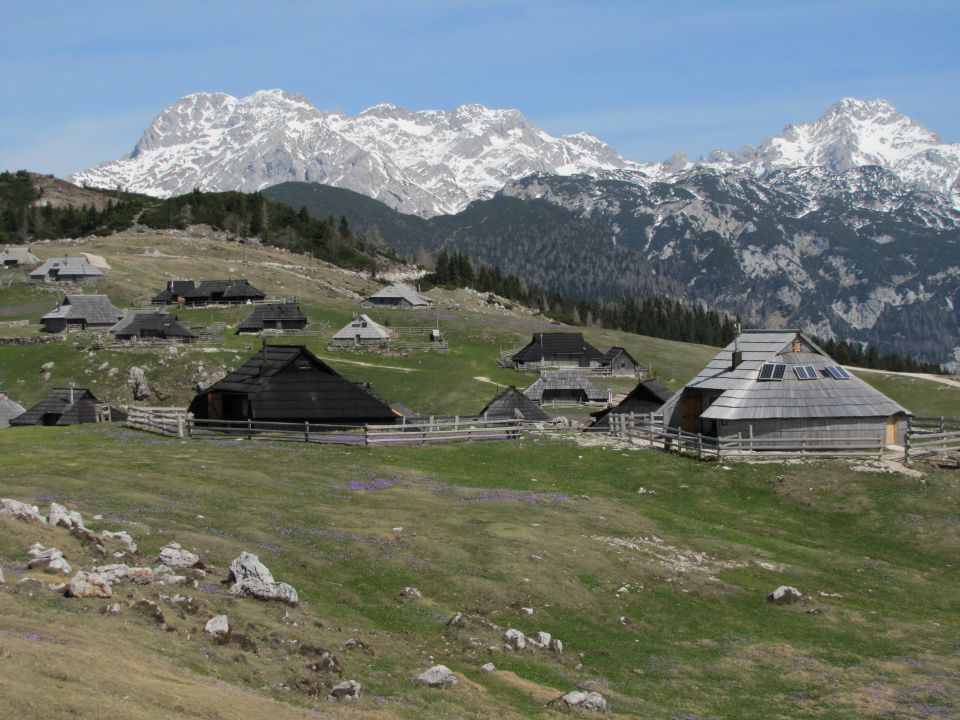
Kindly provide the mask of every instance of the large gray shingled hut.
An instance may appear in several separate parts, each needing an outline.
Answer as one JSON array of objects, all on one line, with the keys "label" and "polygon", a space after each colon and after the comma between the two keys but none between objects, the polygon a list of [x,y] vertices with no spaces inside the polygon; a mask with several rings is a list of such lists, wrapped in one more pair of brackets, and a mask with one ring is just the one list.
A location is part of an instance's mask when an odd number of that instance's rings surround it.
[{"label": "large gray shingled hut", "polygon": [[881,439],[887,444],[902,444],[909,411],[838,364],[802,332],[792,330],[747,330],[714,357],[700,373],[662,407],[665,425],[711,436],[743,436],[778,441],[772,446],[790,448],[802,438],[819,438],[835,440],[839,446],[869,439]]}]

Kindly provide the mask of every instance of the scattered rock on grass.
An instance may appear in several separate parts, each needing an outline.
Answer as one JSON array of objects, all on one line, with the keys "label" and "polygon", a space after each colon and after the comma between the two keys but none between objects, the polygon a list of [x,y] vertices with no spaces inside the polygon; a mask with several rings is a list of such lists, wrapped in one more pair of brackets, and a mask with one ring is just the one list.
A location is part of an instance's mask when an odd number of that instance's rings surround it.
[{"label": "scattered rock on grass", "polygon": [[408,586],[401,592],[401,596],[402,596],[408,599],[415,600],[419,600],[423,598],[421,591],[414,587]]},{"label": "scattered rock on grass", "polygon": [[45,524],[47,520],[40,515],[38,506],[31,505],[12,499],[4,498],[0,500],[0,512],[21,520]]},{"label": "scattered rock on grass", "polygon": [[496,668],[493,662],[489,662],[482,665],[480,669],[485,672],[495,672]]},{"label": "scattered rock on grass", "polygon": [[160,562],[169,567],[176,568],[188,568],[196,566],[199,562],[199,557],[195,554],[182,548],[180,544],[172,542],[162,548],[159,554]]},{"label": "scattered rock on grass", "polygon": [[119,531],[115,532],[107,531],[101,531],[101,536],[106,539],[115,539],[121,541],[124,545],[129,553],[133,554],[137,553],[138,548],[131,535],[125,531]]},{"label": "scattered rock on grass", "polygon": [[603,696],[596,692],[571,691],[563,696],[561,699],[566,706],[587,710],[602,711],[606,710],[607,704]]},{"label": "scattered rock on grass", "polygon": [[417,680],[432,687],[441,687],[458,684],[458,680],[454,673],[446,666],[438,664],[430,668],[418,676]]},{"label": "scattered rock on grass", "polygon": [[253,554],[241,551],[241,554],[231,562],[228,581],[232,580],[234,584],[229,591],[231,595],[242,597],[252,597],[263,600],[274,600],[284,602],[295,606],[299,603],[298,595],[295,589],[287,583],[276,582],[268,568]]},{"label": "scattered rock on grass", "polygon": [[209,633],[218,644],[226,644],[230,641],[231,629],[226,615],[216,615],[206,622],[204,632]]},{"label": "scattered rock on grass", "polygon": [[86,531],[81,514],[75,511],[70,511],[65,507],[56,502],[52,502],[49,509],[47,522],[51,525],[65,528],[71,530],[75,528]]},{"label": "scattered rock on grass", "polygon": [[778,605],[782,605],[793,604],[801,600],[803,594],[793,586],[781,586],[767,595],[767,602]]},{"label": "scattered rock on grass", "polygon": [[505,639],[507,644],[517,650],[523,650],[526,646],[526,638],[524,634],[518,630],[510,628],[505,632]]},{"label": "scattered rock on grass", "polygon": [[352,680],[346,680],[335,685],[331,690],[327,698],[331,700],[337,700],[344,699],[348,700],[360,698],[362,686],[359,682]]},{"label": "scattered rock on grass", "polygon": [[68,593],[70,597],[81,598],[108,598],[112,597],[112,589],[106,579],[97,574],[83,571],[79,571],[71,580],[69,586]]}]

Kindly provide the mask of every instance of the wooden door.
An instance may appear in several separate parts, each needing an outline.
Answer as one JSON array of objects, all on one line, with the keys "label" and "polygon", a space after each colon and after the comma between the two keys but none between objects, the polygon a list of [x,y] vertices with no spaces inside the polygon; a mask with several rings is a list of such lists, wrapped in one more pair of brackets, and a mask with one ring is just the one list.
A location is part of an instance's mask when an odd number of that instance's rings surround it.
[{"label": "wooden door", "polygon": [[887,445],[891,445],[896,444],[897,438],[898,417],[896,415],[892,415],[887,418],[886,429],[886,437],[885,441]]},{"label": "wooden door", "polygon": [[693,394],[689,394],[682,397],[682,429],[687,432],[696,433],[700,433],[700,423],[701,403],[699,395]]}]

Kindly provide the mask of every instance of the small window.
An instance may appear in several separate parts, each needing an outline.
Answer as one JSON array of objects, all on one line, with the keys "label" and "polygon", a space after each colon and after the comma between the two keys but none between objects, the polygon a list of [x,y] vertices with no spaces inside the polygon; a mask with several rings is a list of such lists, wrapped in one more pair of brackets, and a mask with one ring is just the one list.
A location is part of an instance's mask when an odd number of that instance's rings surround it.
[{"label": "small window", "polygon": [[298,370],[311,370],[312,366],[310,362],[306,360],[301,360],[298,364]]},{"label": "small window", "polygon": [[817,379],[818,375],[816,369],[810,365],[804,366],[794,366],[794,372],[799,380],[810,380]]},{"label": "small window", "polygon": [[785,364],[766,363],[761,368],[759,376],[759,380],[764,381],[782,381],[786,368]]},{"label": "small window", "polygon": [[792,346],[792,350],[794,353],[798,353],[802,352],[803,348],[802,342],[798,340],[794,340]]},{"label": "small window", "polygon": [[843,368],[839,366],[826,366],[825,369],[834,379],[842,380],[843,379],[848,379],[851,377],[847,371]]}]

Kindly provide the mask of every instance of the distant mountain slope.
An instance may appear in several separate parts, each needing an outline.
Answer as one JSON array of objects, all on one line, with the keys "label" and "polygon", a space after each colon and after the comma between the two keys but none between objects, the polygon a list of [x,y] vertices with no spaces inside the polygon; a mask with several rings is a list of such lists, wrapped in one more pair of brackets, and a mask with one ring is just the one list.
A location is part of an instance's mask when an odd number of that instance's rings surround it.
[{"label": "distant mountain slope", "polygon": [[461,106],[449,113],[433,110],[414,112],[392,105],[378,105],[355,116],[317,109],[301,96],[272,89],[240,99],[219,92],[187,95],[160,113],[128,157],[73,175],[74,182],[101,187],[122,188],[164,197],[186,193],[196,188],[213,191],[239,190],[254,191],[287,181],[317,182],[347,188],[374,197],[401,211],[427,216],[458,211],[473,199],[491,196],[508,181],[536,172],[570,174],[638,167],[586,132],[556,139],[532,125],[517,110],[494,110],[476,104]]}]

